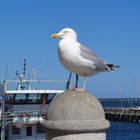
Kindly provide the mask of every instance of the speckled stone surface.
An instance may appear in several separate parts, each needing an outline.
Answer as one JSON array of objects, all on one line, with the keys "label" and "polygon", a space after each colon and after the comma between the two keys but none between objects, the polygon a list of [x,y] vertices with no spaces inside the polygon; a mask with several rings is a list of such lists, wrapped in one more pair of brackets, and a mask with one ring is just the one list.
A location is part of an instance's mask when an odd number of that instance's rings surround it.
[{"label": "speckled stone surface", "polygon": [[106,140],[105,136],[106,138],[106,134],[105,133],[95,134],[96,133],[92,134],[88,133],[90,134],[78,134],[74,135],[72,134],[63,136],[59,136],[52,139],[55,140]]},{"label": "speckled stone surface", "polygon": [[[107,128],[109,128],[109,123],[105,118],[104,112],[102,107],[99,101],[92,95],[88,93],[84,92],[80,93],[73,90],[69,90],[65,92],[56,96],[49,106],[48,111],[47,120],[43,121],[42,124],[45,127],[48,138],[47,140],[55,140],[57,136],[60,140],[62,135],[64,140],[65,140],[66,136],[68,140],[77,135],[77,136],[81,137],[81,133],[84,137],[83,132],[84,134],[89,133],[90,135],[90,139],[93,135],[95,138],[97,134],[100,139],[99,140],[103,140],[105,133],[104,133]],[[88,137],[88,135],[84,135],[87,137]],[[84,139],[79,138],[82,140]],[[78,137],[77,140],[79,140]],[[98,140],[97,138],[95,139]]]}]

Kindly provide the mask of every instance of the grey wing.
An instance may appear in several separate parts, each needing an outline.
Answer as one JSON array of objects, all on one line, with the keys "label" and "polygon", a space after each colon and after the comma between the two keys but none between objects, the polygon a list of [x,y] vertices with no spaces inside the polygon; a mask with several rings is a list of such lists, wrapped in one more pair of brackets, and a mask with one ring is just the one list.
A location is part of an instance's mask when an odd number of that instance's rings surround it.
[{"label": "grey wing", "polygon": [[81,56],[85,58],[86,59],[88,59],[94,62],[94,66],[96,67],[96,70],[103,71],[107,70],[108,68],[106,64],[105,65],[104,61],[99,58],[88,48],[83,45],[81,45],[80,48],[81,52]]}]

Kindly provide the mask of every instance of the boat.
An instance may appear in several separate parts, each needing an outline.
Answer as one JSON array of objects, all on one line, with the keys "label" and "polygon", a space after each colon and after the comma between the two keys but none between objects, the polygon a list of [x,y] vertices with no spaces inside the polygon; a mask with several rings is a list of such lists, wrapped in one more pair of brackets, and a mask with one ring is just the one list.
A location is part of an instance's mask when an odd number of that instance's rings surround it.
[{"label": "boat", "polygon": [[[47,84],[51,82],[66,82],[64,81],[40,80],[35,80],[25,79],[25,74],[20,74],[22,75],[18,75],[18,78],[14,80],[5,80],[0,84],[2,97],[1,102],[0,116],[1,140],[5,139],[6,140],[45,140],[45,135],[43,127],[41,125],[41,121],[42,121],[47,118],[47,108],[49,103],[54,99],[57,94],[61,94],[65,90],[63,89],[52,89],[48,88]],[[40,88],[41,83],[43,83],[44,87],[47,87],[47,88]]]}]

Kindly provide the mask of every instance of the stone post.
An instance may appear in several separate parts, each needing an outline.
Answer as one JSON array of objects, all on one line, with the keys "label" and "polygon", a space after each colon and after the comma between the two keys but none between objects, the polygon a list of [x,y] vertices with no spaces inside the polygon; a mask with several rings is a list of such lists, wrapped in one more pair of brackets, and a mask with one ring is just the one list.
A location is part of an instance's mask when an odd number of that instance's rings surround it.
[{"label": "stone post", "polygon": [[105,119],[105,115],[102,107],[99,101],[92,95],[88,93],[84,92],[80,93],[76,91],[72,90],[69,90],[65,92],[56,96],[54,100],[51,103],[48,108],[48,113],[47,118],[46,120],[42,122],[42,124],[45,128],[46,134],[46,140],[106,140],[106,131],[109,127],[109,122]]}]

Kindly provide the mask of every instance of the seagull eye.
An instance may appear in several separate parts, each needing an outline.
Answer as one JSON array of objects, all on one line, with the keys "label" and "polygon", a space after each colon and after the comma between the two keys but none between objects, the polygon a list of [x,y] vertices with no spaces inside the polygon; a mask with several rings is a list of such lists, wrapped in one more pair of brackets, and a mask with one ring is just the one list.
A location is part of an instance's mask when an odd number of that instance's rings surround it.
[{"label": "seagull eye", "polygon": [[69,32],[65,30],[64,33],[65,33]]}]

